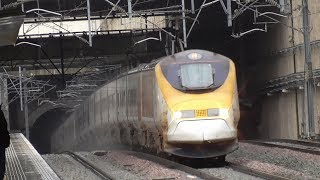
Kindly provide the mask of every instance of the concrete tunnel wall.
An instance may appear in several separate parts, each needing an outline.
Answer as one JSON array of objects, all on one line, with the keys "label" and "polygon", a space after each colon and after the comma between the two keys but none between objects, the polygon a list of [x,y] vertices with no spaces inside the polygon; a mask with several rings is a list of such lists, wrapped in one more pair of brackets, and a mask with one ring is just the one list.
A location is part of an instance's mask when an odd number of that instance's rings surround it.
[{"label": "concrete tunnel wall", "polygon": [[33,127],[33,126],[39,119],[42,115],[54,109],[67,109],[72,108],[65,105],[54,105],[50,103],[46,103],[40,106],[36,109],[33,112],[29,113],[29,126],[32,127]]},{"label": "concrete tunnel wall", "polygon": [[30,127],[30,140],[33,145],[37,150],[40,154],[46,153],[50,153],[51,149],[51,135],[55,130],[56,128],[60,126],[63,122],[70,114],[70,109],[62,107],[56,106],[56,107],[48,109],[45,112],[38,116],[37,120]]},{"label": "concrete tunnel wall", "polygon": [[[292,15],[282,21],[284,25],[278,24],[272,27],[267,34],[262,34],[258,41],[261,42],[260,43],[256,50],[259,55],[258,73],[256,81],[261,83],[273,79],[290,74],[304,71],[304,47],[297,48],[292,51],[278,51],[299,45],[303,45],[303,35],[302,33],[285,26],[286,25],[292,26],[297,29],[302,29],[302,16],[300,7],[301,5],[301,0],[291,0],[292,8],[293,10]],[[262,106],[260,131],[263,138],[283,138],[296,139],[301,136],[302,129],[304,90],[292,90],[287,93],[277,93],[269,97],[265,96],[262,100]],[[315,41],[320,40],[320,23],[319,18],[320,4],[318,0],[309,0],[310,18],[310,24],[312,28],[311,35],[311,41]],[[320,88],[316,87],[315,90],[314,106],[315,110],[315,124],[316,134],[320,134]],[[312,47],[312,55],[313,69],[320,69],[320,49],[317,45]],[[275,54],[271,52],[279,52]]]}]

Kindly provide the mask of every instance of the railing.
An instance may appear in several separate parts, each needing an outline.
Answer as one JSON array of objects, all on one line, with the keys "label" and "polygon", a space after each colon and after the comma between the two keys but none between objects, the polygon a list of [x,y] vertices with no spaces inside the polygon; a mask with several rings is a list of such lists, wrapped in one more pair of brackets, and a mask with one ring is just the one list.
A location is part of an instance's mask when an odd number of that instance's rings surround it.
[{"label": "railing", "polygon": [[[286,92],[291,89],[304,89],[304,79],[305,77],[304,72],[298,72],[300,73],[295,73],[280,77],[275,79],[269,80],[269,81],[265,83],[263,87],[259,89],[259,94],[265,94],[270,95],[274,93],[281,92],[285,93]],[[320,87],[320,69],[317,69],[313,70],[313,79],[314,85]]]}]

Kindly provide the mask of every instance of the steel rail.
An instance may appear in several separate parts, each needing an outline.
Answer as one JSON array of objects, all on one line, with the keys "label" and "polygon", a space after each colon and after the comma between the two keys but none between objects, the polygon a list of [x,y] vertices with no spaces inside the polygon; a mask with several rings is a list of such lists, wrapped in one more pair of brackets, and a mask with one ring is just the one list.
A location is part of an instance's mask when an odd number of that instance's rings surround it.
[{"label": "steel rail", "polygon": [[[264,146],[269,147],[273,147],[282,148],[305,153],[316,155],[320,155],[320,143],[315,143],[304,141],[286,140],[268,140],[264,141],[260,140],[246,140],[248,141],[243,141],[243,142],[251,144]],[[292,146],[284,144],[274,144],[276,143],[284,143],[291,144]]]},{"label": "steel rail", "polygon": [[[171,169],[176,169],[184,172],[198,177],[204,179],[213,179],[211,180],[222,179],[220,178],[212,175],[198,169],[193,168],[167,159],[152,155],[139,152],[131,152],[133,151],[128,152],[124,151],[126,153],[130,155],[136,156],[136,157],[144,159],[155,162]],[[231,163],[232,162],[227,162],[225,163],[215,163],[215,164],[223,166],[229,167],[235,171],[249,175],[265,179],[280,180],[289,180],[289,178],[279,176],[260,171],[253,169],[237,164]]]},{"label": "steel rail", "polygon": [[320,141],[318,140],[303,140],[299,139],[301,140],[284,139],[272,139],[272,141],[280,141],[285,143],[289,143],[301,145],[305,146],[314,147],[319,147],[320,149]]},{"label": "steel rail", "polygon": [[140,152],[126,151],[122,151],[125,153],[129,155],[135,156],[139,158],[148,160],[159,164],[171,169],[174,169],[179,170],[188,174],[190,174],[198,177],[199,178],[207,180],[221,180],[221,178],[217,177],[214,176],[197,169],[181,164],[176,162],[159,157],[144,153]]},{"label": "steel rail", "polygon": [[113,180],[117,178],[115,178],[101,170],[101,169],[97,167],[83,158],[76,154],[72,152],[66,151],[67,152],[63,152],[63,154],[66,154],[70,156],[75,160],[85,167],[91,171],[96,175],[102,179],[107,180]]},{"label": "steel rail", "polygon": [[262,179],[279,180],[289,180],[289,178],[283,177],[261,171],[260,171],[253,169],[249,168],[245,166],[240,165],[228,162],[227,165],[227,166],[231,168],[235,171],[239,172],[253,176],[262,178]]}]

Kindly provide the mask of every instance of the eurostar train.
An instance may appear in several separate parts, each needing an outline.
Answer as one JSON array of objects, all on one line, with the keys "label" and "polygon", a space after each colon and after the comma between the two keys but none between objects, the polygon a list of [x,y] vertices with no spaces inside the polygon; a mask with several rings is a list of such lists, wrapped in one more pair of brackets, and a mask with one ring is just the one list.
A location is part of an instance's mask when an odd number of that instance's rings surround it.
[{"label": "eurostar train", "polygon": [[[137,141],[134,144],[155,148],[159,151],[164,151],[178,156],[196,158],[214,157],[223,156],[237,149],[237,125],[240,117],[235,65],[230,59],[221,55],[202,50],[189,50],[173,55],[158,59],[142,68],[128,73],[127,77],[122,79],[127,82],[127,99],[134,99],[133,96],[139,100],[135,101],[130,101],[128,109],[133,109],[139,111],[136,121],[131,122],[135,130],[142,129],[148,134],[134,137]],[[133,91],[138,93],[132,94]],[[129,112],[128,116],[132,116]]]},{"label": "eurostar train", "polygon": [[[216,157],[224,159],[225,155],[238,148],[237,129],[238,122],[240,117],[235,65],[229,58],[212,52],[201,50],[188,50],[176,54],[158,59],[150,63],[141,66],[121,75],[103,86],[88,99],[74,114],[69,121],[55,133],[54,137],[61,145],[65,144],[61,138],[61,134],[71,133],[70,138],[77,137],[75,147],[89,143],[93,145],[92,137],[100,138],[99,145],[106,144],[118,144],[149,149],[158,152],[166,152],[180,157],[193,158],[203,158]],[[89,132],[89,135],[77,135],[77,132]],[[92,126],[92,132],[87,129]],[[71,128],[77,129],[72,132]],[[90,126],[84,123],[89,122]],[[73,142],[67,139],[66,142]]]}]

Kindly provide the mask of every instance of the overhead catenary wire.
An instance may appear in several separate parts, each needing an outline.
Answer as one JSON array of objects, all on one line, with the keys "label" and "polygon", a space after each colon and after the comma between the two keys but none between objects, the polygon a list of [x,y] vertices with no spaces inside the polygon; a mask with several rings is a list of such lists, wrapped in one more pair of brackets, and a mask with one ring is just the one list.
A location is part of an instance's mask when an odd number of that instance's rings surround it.
[{"label": "overhead catenary wire", "polygon": [[195,19],[194,20],[191,26],[187,35],[187,39],[189,37],[190,33],[191,33],[194,26],[197,21],[202,10],[203,6],[206,2],[206,0],[204,0],[201,6],[201,7],[198,12]]},{"label": "overhead catenary wire", "polygon": [[[290,25],[284,23],[274,18],[267,15],[263,15],[263,17],[265,17],[271,20],[273,20],[273,21],[285,26],[301,33],[302,33],[302,30],[301,30]],[[258,15],[262,13],[257,10],[249,7],[248,8],[248,9],[258,14]],[[236,1],[237,4],[244,7],[246,6],[241,3]]]}]

